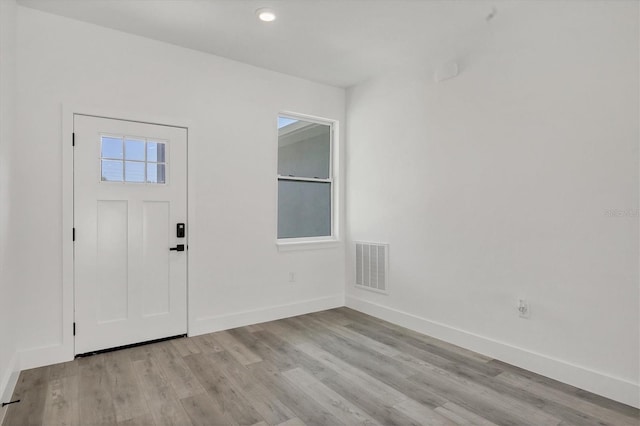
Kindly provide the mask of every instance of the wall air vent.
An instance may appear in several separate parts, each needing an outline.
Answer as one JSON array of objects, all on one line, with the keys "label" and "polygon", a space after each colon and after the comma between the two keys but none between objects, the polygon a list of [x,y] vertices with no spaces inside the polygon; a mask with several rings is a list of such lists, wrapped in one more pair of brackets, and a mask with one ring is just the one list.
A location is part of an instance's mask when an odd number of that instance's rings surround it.
[{"label": "wall air vent", "polygon": [[360,242],[355,242],[355,247],[356,253],[355,260],[355,278],[356,286],[365,289],[384,293],[388,293],[388,254],[389,248],[388,244]]}]

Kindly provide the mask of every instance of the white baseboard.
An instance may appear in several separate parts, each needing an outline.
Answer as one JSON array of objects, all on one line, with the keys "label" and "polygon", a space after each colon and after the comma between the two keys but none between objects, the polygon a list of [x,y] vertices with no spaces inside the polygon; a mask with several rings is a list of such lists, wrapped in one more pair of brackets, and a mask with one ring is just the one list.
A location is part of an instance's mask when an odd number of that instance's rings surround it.
[{"label": "white baseboard", "polygon": [[[191,336],[274,320],[297,315],[344,306],[344,295],[340,294],[323,298],[302,301],[295,303],[264,308],[256,310],[240,312],[232,314],[205,318],[195,321],[190,325],[189,334]],[[55,344],[19,351],[15,357],[17,371],[29,369],[74,360],[73,344],[70,340],[67,344]]]},{"label": "white baseboard", "polygon": [[[1,379],[0,386],[0,402],[8,402],[10,401],[18,379],[20,371],[18,354],[14,353],[7,370]],[[0,424],[2,424],[8,407],[6,406],[0,409]]]},{"label": "white baseboard", "polygon": [[[0,398],[2,402],[7,402],[11,399],[21,371],[24,370],[58,363],[68,361],[73,359],[72,351],[66,345],[58,344],[40,347],[15,352],[9,364],[9,367],[0,383]],[[0,412],[0,425],[8,408],[4,407]]]},{"label": "white baseboard", "polygon": [[63,344],[53,344],[55,345],[50,345],[23,350],[18,353],[20,364],[20,370],[26,370],[73,360],[74,359],[73,348]]},{"label": "white baseboard", "polygon": [[442,340],[499,360],[585,390],[640,409],[640,385],[620,378],[615,377],[561,360],[472,333],[414,315],[367,301],[351,296],[346,296],[346,306],[359,311],[410,329]]},{"label": "white baseboard", "polygon": [[224,315],[203,318],[195,320],[189,327],[189,336],[193,336],[239,327],[310,313],[344,306],[344,294],[338,294],[332,296],[310,300],[306,300],[294,303],[274,306]]}]

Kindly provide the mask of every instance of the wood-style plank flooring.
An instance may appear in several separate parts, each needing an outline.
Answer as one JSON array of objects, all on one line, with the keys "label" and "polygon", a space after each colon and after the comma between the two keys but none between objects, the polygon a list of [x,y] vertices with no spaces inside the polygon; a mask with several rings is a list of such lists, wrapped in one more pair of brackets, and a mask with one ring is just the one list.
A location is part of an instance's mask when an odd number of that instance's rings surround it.
[{"label": "wood-style plank flooring", "polygon": [[289,426],[310,425],[592,425],[639,426],[638,410],[374,318],[346,308],[341,308],[312,314],[190,338],[177,339],[78,359],[70,362],[24,371],[20,375],[14,396],[20,403],[9,406],[4,422],[5,426],[32,425],[273,425]]}]

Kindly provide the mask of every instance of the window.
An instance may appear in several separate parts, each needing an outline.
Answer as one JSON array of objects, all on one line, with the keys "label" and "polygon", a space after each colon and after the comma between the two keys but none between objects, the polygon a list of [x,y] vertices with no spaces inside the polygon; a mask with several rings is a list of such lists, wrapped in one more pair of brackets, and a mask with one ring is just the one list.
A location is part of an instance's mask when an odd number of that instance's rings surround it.
[{"label": "window", "polygon": [[101,135],[101,180],[105,182],[116,182],[162,184],[166,183],[166,142],[136,138]]},{"label": "window", "polygon": [[278,116],[278,240],[299,238],[323,240],[333,236],[333,191],[332,160],[332,123],[297,118],[293,116]]}]

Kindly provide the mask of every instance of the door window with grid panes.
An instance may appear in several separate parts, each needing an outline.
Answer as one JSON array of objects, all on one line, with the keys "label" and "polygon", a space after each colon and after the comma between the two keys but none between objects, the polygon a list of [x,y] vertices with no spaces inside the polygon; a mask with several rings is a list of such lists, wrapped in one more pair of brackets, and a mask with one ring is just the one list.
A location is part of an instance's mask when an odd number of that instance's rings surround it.
[{"label": "door window with grid panes", "polygon": [[101,168],[101,181],[106,182],[114,182],[160,184],[166,183],[166,141],[162,141],[122,136],[106,135],[101,135],[101,152],[100,156]]}]

